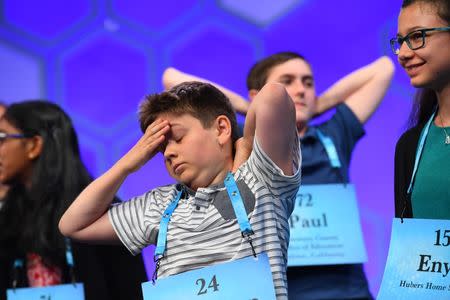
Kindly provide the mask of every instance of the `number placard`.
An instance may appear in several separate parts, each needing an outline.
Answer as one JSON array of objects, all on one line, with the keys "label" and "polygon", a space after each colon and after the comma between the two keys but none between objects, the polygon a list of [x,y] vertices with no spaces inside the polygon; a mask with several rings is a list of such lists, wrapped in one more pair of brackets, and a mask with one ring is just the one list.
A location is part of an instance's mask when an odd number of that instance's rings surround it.
[{"label": "number placard", "polygon": [[194,299],[198,300],[209,299],[244,299],[271,300],[275,299],[274,284],[267,254],[263,253],[258,255],[258,258],[248,257],[226,263],[211,266],[175,275],[162,279],[158,279],[155,285],[150,282],[146,282],[142,284],[144,300],[157,299],[184,299],[189,300]]},{"label": "number placard", "polygon": [[363,240],[354,186],[350,184],[322,184],[318,185],[302,185],[297,194],[295,207],[289,221],[290,227],[290,241],[288,255],[288,266],[295,266],[349,264],[366,262],[367,258]]},{"label": "number placard", "polygon": [[77,283],[75,284],[69,284],[50,286],[45,287],[25,288],[7,289],[7,300],[84,300],[84,287],[82,283]]},{"label": "number placard", "polygon": [[419,299],[423,300],[450,299],[450,220],[414,219],[404,219],[402,224],[401,219],[394,219],[393,222],[389,252],[381,287],[377,299],[381,300],[388,299]]}]

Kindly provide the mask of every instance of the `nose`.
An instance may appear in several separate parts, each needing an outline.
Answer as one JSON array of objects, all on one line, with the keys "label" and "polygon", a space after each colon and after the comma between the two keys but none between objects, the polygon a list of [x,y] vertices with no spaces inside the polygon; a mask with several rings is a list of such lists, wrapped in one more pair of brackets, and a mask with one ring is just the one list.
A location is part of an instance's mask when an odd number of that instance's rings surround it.
[{"label": "nose", "polygon": [[401,63],[407,60],[413,56],[414,55],[414,51],[409,48],[406,42],[403,42],[400,48],[399,47],[398,58],[399,62]]},{"label": "nose", "polygon": [[303,80],[297,79],[293,82],[290,95],[293,98],[299,97],[303,97],[305,93],[305,87],[302,81]]},{"label": "nose", "polygon": [[163,154],[166,161],[171,162],[172,159],[176,157],[176,144],[171,141],[169,141],[165,147]]}]

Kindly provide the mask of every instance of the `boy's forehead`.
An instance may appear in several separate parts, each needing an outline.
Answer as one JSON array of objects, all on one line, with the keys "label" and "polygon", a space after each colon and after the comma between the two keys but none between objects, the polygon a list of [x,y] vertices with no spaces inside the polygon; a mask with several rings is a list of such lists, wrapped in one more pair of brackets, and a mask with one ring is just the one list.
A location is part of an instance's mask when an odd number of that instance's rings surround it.
[{"label": "boy's forehead", "polygon": [[307,76],[311,77],[313,76],[311,68],[308,63],[301,59],[295,58],[282,63],[272,67],[267,74],[267,79],[276,77],[279,78],[285,76],[293,76],[297,77],[298,76],[302,77]]},{"label": "boy's forehead", "polygon": [[191,115],[187,113],[178,114],[172,113],[164,113],[159,116],[158,119],[164,120],[168,121],[170,126],[175,128],[180,127],[184,128],[193,122],[199,121],[198,119]]}]

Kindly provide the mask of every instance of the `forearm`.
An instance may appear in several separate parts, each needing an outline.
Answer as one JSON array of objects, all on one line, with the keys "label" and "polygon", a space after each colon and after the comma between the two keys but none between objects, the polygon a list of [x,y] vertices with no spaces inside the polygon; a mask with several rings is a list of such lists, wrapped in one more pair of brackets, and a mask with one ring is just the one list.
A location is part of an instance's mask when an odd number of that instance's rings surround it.
[{"label": "forearm", "polygon": [[235,111],[242,114],[246,114],[250,103],[238,94],[216,83],[203,78],[182,72],[174,68],[170,67],[164,71],[163,76],[163,87],[167,90],[178,84],[188,81],[197,81],[209,83],[213,85],[225,94],[229,99]]},{"label": "forearm", "polygon": [[115,195],[128,174],[129,172],[121,166],[121,162],[119,161],[109,170],[86,187],[69,207],[62,217],[59,223],[59,228],[62,234],[66,236],[75,237],[81,232],[93,224],[107,212]]},{"label": "forearm", "polygon": [[363,112],[363,121],[375,110],[390,83],[394,70],[394,66],[391,60],[387,57],[381,57],[372,63],[357,70],[340,79],[324,92],[318,99],[316,113],[320,114],[337,105],[344,102],[354,103],[356,101],[362,102],[367,101],[368,112]]}]

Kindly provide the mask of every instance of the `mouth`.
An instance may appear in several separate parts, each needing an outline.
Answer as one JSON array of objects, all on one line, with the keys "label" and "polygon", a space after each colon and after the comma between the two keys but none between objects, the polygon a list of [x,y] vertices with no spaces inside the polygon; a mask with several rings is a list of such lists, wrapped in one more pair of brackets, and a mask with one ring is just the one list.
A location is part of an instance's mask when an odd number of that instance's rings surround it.
[{"label": "mouth", "polygon": [[305,108],[307,106],[306,103],[302,102],[295,102],[294,104],[296,108]]},{"label": "mouth", "polygon": [[184,163],[176,163],[178,164],[174,164],[172,168],[173,169],[173,173],[177,175],[178,175],[183,171],[184,167]]},{"label": "mouth", "polygon": [[423,63],[413,64],[407,65],[404,67],[407,72],[409,75],[410,76],[416,75],[420,68],[422,66],[426,63],[424,61]]}]

